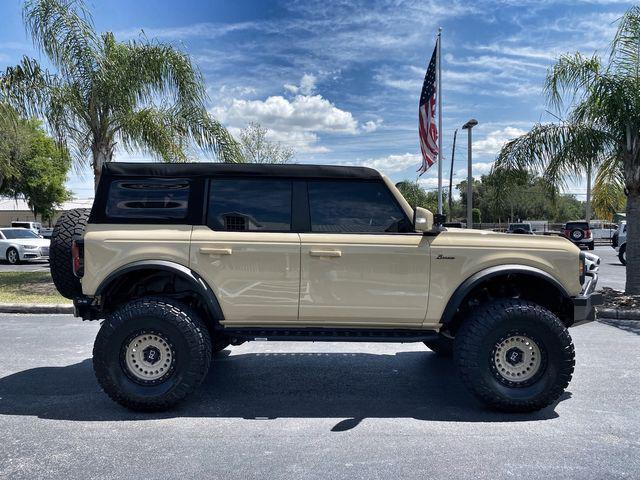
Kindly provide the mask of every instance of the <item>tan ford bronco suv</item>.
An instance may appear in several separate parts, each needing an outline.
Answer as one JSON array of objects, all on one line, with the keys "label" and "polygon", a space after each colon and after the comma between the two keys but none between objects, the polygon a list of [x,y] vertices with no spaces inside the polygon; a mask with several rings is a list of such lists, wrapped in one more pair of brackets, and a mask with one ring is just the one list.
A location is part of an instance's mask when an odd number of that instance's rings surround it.
[{"label": "tan ford bronco suv", "polygon": [[441,356],[453,355],[463,382],[478,399],[494,408],[509,411],[534,411],[555,402],[569,384],[574,368],[574,347],[567,328],[595,319],[594,307],[602,298],[594,292],[598,269],[569,241],[561,237],[523,236],[441,227],[442,218],[422,208],[412,209],[388,178],[369,168],[304,165],[110,163],[103,169],[92,210],[70,210],[56,223],[51,244],[52,277],[61,294],[74,300],[76,315],[88,320],[103,319],[93,350],[94,371],[101,386],[112,399],[131,409],[150,411],[166,409],[183,399],[203,381],[215,352],[250,340],[421,342]]}]

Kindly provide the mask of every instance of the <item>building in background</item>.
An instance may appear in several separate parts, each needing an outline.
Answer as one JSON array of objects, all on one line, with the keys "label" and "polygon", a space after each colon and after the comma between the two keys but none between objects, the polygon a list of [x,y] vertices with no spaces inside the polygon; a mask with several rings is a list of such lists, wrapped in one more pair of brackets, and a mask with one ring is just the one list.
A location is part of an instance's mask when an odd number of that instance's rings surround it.
[{"label": "building in background", "polygon": [[93,198],[79,199],[74,199],[63,203],[60,208],[56,213],[53,220],[50,225],[49,222],[43,222],[39,215],[36,219],[29,208],[27,202],[22,199],[17,199],[4,197],[0,197],[0,227],[9,226],[12,221],[40,221],[45,226],[54,226],[53,225],[61,213],[70,209],[79,208],[91,208],[93,202]]}]

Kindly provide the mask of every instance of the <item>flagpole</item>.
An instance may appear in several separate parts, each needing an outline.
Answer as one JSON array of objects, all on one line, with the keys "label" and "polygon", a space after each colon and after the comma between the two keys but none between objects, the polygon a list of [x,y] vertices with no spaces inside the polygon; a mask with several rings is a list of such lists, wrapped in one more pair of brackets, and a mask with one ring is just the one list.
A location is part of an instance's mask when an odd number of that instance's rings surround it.
[{"label": "flagpole", "polygon": [[442,155],[442,95],[441,70],[441,47],[442,29],[441,26],[438,30],[437,47],[437,87],[438,109],[438,213],[442,215],[443,211],[442,178],[443,180]]}]

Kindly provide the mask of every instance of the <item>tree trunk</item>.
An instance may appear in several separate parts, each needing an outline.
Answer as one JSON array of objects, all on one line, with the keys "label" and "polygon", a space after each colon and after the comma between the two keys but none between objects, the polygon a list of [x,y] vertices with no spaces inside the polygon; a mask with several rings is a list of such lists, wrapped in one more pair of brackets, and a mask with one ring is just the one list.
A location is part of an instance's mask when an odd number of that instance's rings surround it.
[{"label": "tree trunk", "polygon": [[92,163],[94,174],[94,190],[96,190],[98,185],[102,170],[104,164],[111,161],[113,156],[113,145],[109,143],[101,143],[92,145]]},{"label": "tree trunk", "polygon": [[626,218],[627,222],[626,264],[626,286],[625,290],[627,294],[640,295],[640,194],[639,190],[629,191],[627,198]]}]

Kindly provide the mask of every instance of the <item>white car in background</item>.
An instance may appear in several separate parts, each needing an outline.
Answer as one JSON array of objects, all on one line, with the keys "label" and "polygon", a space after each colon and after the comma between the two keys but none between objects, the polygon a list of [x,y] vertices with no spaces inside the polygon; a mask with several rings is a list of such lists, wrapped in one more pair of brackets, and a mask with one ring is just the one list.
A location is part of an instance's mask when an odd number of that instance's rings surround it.
[{"label": "white car in background", "polygon": [[30,230],[39,235],[41,234],[42,225],[40,222],[24,221],[11,221],[11,228],[22,228]]},{"label": "white car in background", "polygon": [[0,260],[5,260],[10,264],[14,265],[27,260],[48,260],[49,256],[49,249],[50,241],[41,237],[31,230],[23,228],[0,228]]}]

